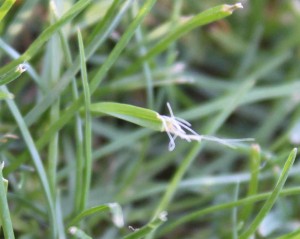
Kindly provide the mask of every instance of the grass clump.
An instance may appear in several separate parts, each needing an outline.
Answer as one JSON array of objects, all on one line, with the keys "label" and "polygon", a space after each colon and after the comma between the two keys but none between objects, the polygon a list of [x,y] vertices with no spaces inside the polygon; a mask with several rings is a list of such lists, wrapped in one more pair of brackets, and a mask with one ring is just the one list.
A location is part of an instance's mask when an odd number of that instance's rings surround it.
[{"label": "grass clump", "polygon": [[154,0],[64,1],[11,1],[0,1],[0,62],[0,156],[4,166],[0,170],[0,223],[3,238],[132,238],[248,238],[253,235],[257,238],[297,238],[299,219],[297,198],[300,192],[298,175],[297,148],[299,144],[299,94],[298,39],[299,11],[294,1],[273,2],[269,1],[250,1],[246,4],[220,1],[158,1]]}]

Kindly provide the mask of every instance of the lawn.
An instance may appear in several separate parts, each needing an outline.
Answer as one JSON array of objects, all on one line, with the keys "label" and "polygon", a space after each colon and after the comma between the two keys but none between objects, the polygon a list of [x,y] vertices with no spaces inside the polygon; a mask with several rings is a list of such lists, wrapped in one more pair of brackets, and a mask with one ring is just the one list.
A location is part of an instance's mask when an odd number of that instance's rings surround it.
[{"label": "lawn", "polygon": [[7,239],[51,238],[152,239],[174,239],[265,238],[300,239],[300,181],[297,148],[300,144],[300,47],[300,4],[297,0],[273,1],[269,0],[235,1],[212,0],[208,1],[185,0],[63,0],[0,0],[0,180],[0,237]]}]

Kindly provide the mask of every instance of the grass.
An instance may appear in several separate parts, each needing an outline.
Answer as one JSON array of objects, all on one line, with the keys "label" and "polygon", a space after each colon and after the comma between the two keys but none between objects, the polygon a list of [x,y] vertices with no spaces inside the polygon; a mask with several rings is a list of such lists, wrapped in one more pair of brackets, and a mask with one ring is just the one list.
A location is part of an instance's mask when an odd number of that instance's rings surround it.
[{"label": "grass", "polygon": [[[294,1],[248,1],[243,8],[234,1],[158,1],[154,0],[136,1],[131,0],[75,1],[40,1],[36,0],[18,1],[2,0],[0,4],[0,157],[4,164],[0,171],[0,238],[131,238],[251,238],[299,238],[299,165],[297,155],[300,116],[299,99],[300,86],[298,61],[299,13]],[[188,127],[205,136],[215,136],[226,139],[255,138],[254,142],[222,141],[225,145],[207,141],[190,131]],[[174,115],[168,111],[167,102],[171,104]],[[174,116],[190,121],[192,126]]]}]

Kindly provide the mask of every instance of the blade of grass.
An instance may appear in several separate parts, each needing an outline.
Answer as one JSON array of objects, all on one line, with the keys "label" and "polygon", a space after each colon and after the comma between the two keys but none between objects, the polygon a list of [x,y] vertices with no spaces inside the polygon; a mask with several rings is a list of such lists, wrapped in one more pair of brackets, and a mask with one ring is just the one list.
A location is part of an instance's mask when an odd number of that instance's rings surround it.
[{"label": "blade of grass", "polygon": [[108,203],[110,204],[105,204],[90,208],[83,211],[79,214],[70,222],[68,227],[72,226],[77,224],[86,217],[95,214],[104,212],[109,211],[111,212],[113,218],[113,222],[119,227],[122,227],[124,223],[123,220],[123,214],[120,205],[116,203]]},{"label": "blade of grass", "polygon": [[97,103],[91,104],[90,109],[92,113],[102,113],[110,115],[144,127],[149,128],[160,131],[162,130],[162,121],[157,117],[158,113],[154,111],[144,108],[133,106],[134,105],[125,104],[110,102],[100,102],[102,103]]},{"label": "blade of grass", "polygon": [[291,152],[285,164],[281,174],[272,193],[271,194],[268,198],[259,212],[247,230],[243,232],[240,236],[241,239],[245,239],[248,238],[255,232],[259,225],[272,208],[278,197],[288,177],[288,173],[294,162],[297,154],[297,150],[296,148],[291,151]]},{"label": "blade of grass", "polygon": [[235,9],[242,8],[242,6],[240,3],[233,5],[228,5],[224,4],[209,9],[197,15],[186,22],[181,24],[164,37],[160,42],[151,49],[144,55],[135,61],[123,74],[127,75],[133,72],[140,67],[143,62],[152,58],[163,51],[174,41],[195,28],[221,19],[226,17],[232,14]]},{"label": "blade of grass", "polygon": [[[152,73],[148,62],[144,61],[142,65],[143,67],[143,71],[146,79],[147,99],[147,105],[149,109],[153,109],[154,103],[153,82]],[[135,33],[135,37],[138,44],[139,43],[143,41],[143,36],[141,26],[138,26]],[[139,51],[140,55],[145,55],[147,51],[146,47],[142,45],[139,45]],[[133,15],[136,15],[139,9],[138,2],[134,2],[133,9]]]},{"label": "blade of grass", "polygon": [[15,2],[15,0],[5,0],[5,2],[1,5],[0,10],[0,24],[1,22],[8,12]]},{"label": "blade of grass", "polygon": [[83,177],[81,201],[80,205],[80,209],[83,210],[86,206],[90,189],[91,178],[92,170],[92,149],[91,142],[92,138],[91,131],[91,123],[90,106],[91,102],[90,97],[90,93],[87,74],[86,63],[84,48],[82,37],[79,29],[78,32],[78,41],[80,53],[81,69],[81,73],[84,95],[84,101],[85,117],[84,140],[84,152]]},{"label": "blade of grass", "polygon": [[[83,186],[82,185],[83,181],[82,176],[83,178],[82,172],[84,159],[83,158],[83,144],[82,121],[78,113],[76,113],[75,118],[75,129],[76,151],[76,167],[75,186],[74,207],[73,212],[77,213],[82,210],[81,207],[82,190]],[[66,38],[66,36],[60,28],[58,32],[61,41],[64,58],[68,67],[71,68],[72,66],[72,59],[70,47]],[[72,80],[72,93],[74,100],[77,100],[79,94],[76,79],[74,76],[69,78]],[[56,4],[53,0],[51,5],[54,16],[54,19],[57,21],[59,18],[58,12],[54,10],[57,9]],[[64,119],[61,117],[58,119],[53,124],[57,123],[59,120]],[[59,131],[59,128],[52,131],[54,132]]]},{"label": "blade of grass", "polygon": [[[234,207],[232,211],[232,238],[234,239],[238,239],[238,225],[237,216],[238,212],[237,207]],[[238,181],[235,187],[234,196],[233,202],[234,201],[238,201],[239,190],[240,184]]]},{"label": "blade of grass", "polygon": [[[7,183],[4,182],[4,181],[8,182],[3,177],[2,172],[4,165],[4,163],[3,162],[0,166],[0,214],[1,222],[3,227],[4,237],[8,239],[13,239],[15,238],[14,234],[13,227],[9,210],[7,198]],[[1,227],[1,223],[0,225]]]},{"label": "blade of grass", "polygon": [[[60,78],[60,74],[62,62],[61,49],[59,42],[58,34],[54,34],[50,39],[47,45],[47,57],[44,63],[44,68],[46,71],[44,75],[44,80],[49,87],[55,83]],[[57,173],[57,169],[59,153],[59,132],[57,131],[50,140],[48,150],[48,165],[47,170],[49,181],[50,186],[53,197],[53,201],[56,202],[56,195]],[[50,107],[50,123],[54,123],[59,119],[60,111],[60,98]],[[53,12],[51,12],[51,21],[54,21]]]}]

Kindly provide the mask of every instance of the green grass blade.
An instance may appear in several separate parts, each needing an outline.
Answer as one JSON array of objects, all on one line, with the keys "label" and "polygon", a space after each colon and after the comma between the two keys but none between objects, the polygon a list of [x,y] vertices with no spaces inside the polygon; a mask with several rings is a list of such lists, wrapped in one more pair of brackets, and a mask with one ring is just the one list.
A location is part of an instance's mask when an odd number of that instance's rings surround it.
[{"label": "green grass blade", "polygon": [[163,51],[168,48],[170,44],[188,32],[196,28],[224,18],[232,14],[234,10],[242,7],[241,4],[229,5],[223,4],[225,5],[220,5],[207,10],[197,15],[186,22],[181,24],[164,37],[158,44],[151,49],[144,55],[136,61],[126,70],[124,74],[129,74],[138,69],[143,62],[152,58]]},{"label": "green grass blade", "polygon": [[144,127],[160,131],[162,130],[162,122],[157,116],[158,114],[154,111],[147,109],[131,105],[118,103],[108,102],[103,102],[99,103],[91,104],[90,109],[92,113],[98,113],[110,115],[114,117],[119,118],[138,125]]},{"label": "green grass blade", "polygon": [[86,63],[84,48],[82,37],[80,32],[78,29],[78,40],[80,53],[81,67],[81,74],[84,93],[84,100],[85,118],[84,141],[84,155],[83,176],[82,193],[81,198],[80,209],[83,210],[86,206],[90,189],[91,178],[92,170],[92,146],[91,139],[92,141],[91,128],[92,128],[91,124],[90,105],[91,103],[89,86],[87,74]]},{"label": "green grass blade", "polygon": [[240,239],[244,239],[248,238],[255,232],[259,225],[271,209],[276,201],[288,177],[288,173],[294,162],[297,154],[297,150],[296,148],[291,151],[291,152],[285,164],[281,174],[272,193],[271,194],[264,204],[262,208],[257,215],[247,230],[240,235]]},{"label": "green grass blade", "polygon": [[74,218],[69,224],[69,226],[75,225],[77,224],[83,219],[88,216],[92,216],[93,215],[102,212],[110,211],[112,216],[112,220],[117,227],[122,227],[124,226],[124,222],[122,210],[119,204],[115,203],[110,203],[108,204],[101,205],[94,207],[90,208],[83,211]]},{"label": "green grass blade", "polygon": [[0,24],[1,22],[8,12],[15,2],[15,0],[5,0],[5,2],[1,5],[0,10]]},{"label": "green grass blade", "polygon": [[[0,165],[0,218],[1,218],[0,222],[1,222],[3,227],[4,237],[7,239],[13,239],[15,238],[14,235],[13,227],[9,210],[7,198],[7,183],[5,183],[6,179],[3,178],[3,176],[2,172],[4,164],[2,162],[2,165]],[[1,223],[0,225],[1,227]]]},{"label": "green grass blade", "polygon": [[9,63],[9,64],[5,66],[0,69],[0,75],[4,74],[6,72],[10,71],[16,67],[18,65],[22,63],[30,60],[33,56],[37,54],[40,49],[44,44],[54,33],[58,31],[58,29],[68,22],[81,12],[91,1],[92,0],[82,0],[78,2],[67,12],[55,23],[42,32],[41,34],[30,46],[19,58]]}]

